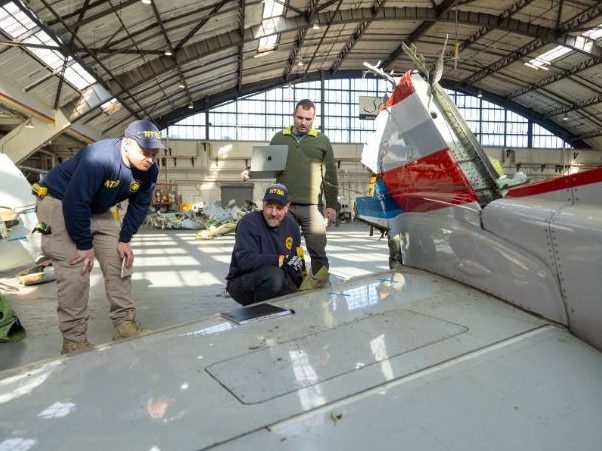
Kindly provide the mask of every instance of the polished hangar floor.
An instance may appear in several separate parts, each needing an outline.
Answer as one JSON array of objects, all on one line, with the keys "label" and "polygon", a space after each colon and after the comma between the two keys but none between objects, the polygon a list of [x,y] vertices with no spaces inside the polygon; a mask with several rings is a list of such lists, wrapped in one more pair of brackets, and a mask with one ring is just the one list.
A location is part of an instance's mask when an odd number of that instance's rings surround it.
[{"label": "polished hangar floor", "polygon": [[[138,318],[144,326],[154,331],[238,307],[237,303],[225,295],[225,280],[234,241],[233,233],[207,240],[197,239],[193,230],[164,230],[143,226],[132,242],[137,260],[133,277],[133,289],[138,311]],[[58,327],[56,309],[56,286],[54,282],[28,286],[20,285],[14,275],[17,271],[0,273],[0,289],[8,299],[27,332],[26,339],[15,343],[0,343],[0,371],[59,356],[62,340]],[[332,282],[377,271],[388,269],[388,252],[387,241],[377,230],[372,233],[368,225],[353,221],[328,228],[327,252],[330,260]],[[89,337],[91,343],[97,345],[112,341],[112,325],[107,315],[108,309],[102,277],[97,263],[92,273],[91,283]]]}]

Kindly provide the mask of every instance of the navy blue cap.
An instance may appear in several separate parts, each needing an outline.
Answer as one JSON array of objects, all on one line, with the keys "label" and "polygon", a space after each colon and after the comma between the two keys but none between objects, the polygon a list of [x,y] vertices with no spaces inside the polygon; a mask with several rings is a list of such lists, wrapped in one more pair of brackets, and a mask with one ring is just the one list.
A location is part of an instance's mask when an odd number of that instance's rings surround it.
[{"label": "navy blue cap", "polygon": [[264,196],[263,201],[267,201],[272,200],[279,202],[285,206],[289,201],[288,194],[288,189],[284,185],[280,184],[270,184],[267,188]]},{"label": "navy blue cap", "polygon": [[146,149],[164,149],[165,147],[162,143],[159,129],[155,124],[147,120],[136,120],[128,125],[124,132],[124,136],[134,140],[142,147]]}]

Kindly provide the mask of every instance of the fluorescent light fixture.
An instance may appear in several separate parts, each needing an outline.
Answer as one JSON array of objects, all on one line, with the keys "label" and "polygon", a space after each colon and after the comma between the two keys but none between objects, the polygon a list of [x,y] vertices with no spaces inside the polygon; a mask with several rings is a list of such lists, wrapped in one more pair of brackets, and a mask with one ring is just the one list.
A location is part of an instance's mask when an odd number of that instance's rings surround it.
[{"label": "fluorescent light fixture", "polygon": [[304,66],[304,64],[301,57],[299,57],[297,64],[297,65],[301,67],[302,66]]},{"label": "fluorescent light fixture", "polygon": [[26,127],[24,128],[28,128],[30,129],[34,128],[34,125],[32,121],[31,117],[28,117],[25,122],[24,126]]},{"label": "fluorescent light fixture", "polygon": [[189,109],[193,109],[194,107],[193,102],[190,102],[188,106]]},{"label": "fluorescent light fixture", "polygon": [[142,3],[146,5],[149,5],[153,2],[150,0],[141,0]]},{"label": "fluorescent light fixture", "polygon": [[164,55],[167,56],[172,56],[172,52],[169,50],[168,50],[164,52]]},{"label": "fluorescent light fixture", "polygon": [[481,90],[479,90],[477,94],[478,99],[479,98],[482,98],[483,95]]},{"label": "fluorescent light fixture", "polygon": [[312,29],[315,30],[319,30],[320,28],[320,26],[318,22],[316,20],[313,24]]}]

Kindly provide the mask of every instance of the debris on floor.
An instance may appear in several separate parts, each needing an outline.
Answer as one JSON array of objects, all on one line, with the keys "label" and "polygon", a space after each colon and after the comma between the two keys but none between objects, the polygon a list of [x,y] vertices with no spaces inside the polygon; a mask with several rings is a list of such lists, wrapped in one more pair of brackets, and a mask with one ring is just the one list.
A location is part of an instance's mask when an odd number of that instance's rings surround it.
[{"label": "debris on floor", "polygon": [[257,209],[257,205],[249,200],[245,200],[242,209],[236,205],[234,201],[230,201],[227,208],[220,207],[217,203],[213,203],[207,206],[203,213],[206,225],[204,229],[197,232],[196,237],[200,239],[211,239],[235,231],[238,220],[248,212]]},{"label": "debris on floor", "polygon": [[197,230],[205,227],[205,222],[201,219],[196,217],[194,212],[189,211],[189,212],[158,212],[147,215],[146,223],[156,228],[165,229],[174,229]]},{"label": "debris on floor", "polygon": [[21,271],[15,276],[22,285],[31,285],[43,283],[55,280],[54,268],[53,268],[51,260],[47,259],[43,259],[36,262],[37,263],[33,266]]}]

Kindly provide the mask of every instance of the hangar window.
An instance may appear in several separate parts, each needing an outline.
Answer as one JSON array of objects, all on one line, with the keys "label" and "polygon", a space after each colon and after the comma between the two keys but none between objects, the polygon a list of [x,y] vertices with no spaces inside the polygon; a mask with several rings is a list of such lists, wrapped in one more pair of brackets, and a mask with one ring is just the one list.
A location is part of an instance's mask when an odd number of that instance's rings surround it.
[{"label": "hangar window", "polygon": [[562,148],[567,149],[572,148],[568,144],[561,139],[555,136],[550,133],[544,128],[537,124],[533,124],[532,139],[532,148],[547,148],[560,149]]},{"label": "hangar window", "polygon": [[[390,84],[382,79],[372,78],[335,79],[288,85],[246,97],[217,107],[205,113],[201,113],[179,122],[168,129],[169,139],[229,140],[269,142],[274,133],[291,124],[295,103],[302,98],[310,98],[317,105],[317,116],[314,127],[325,132],[333,143],[352,144],[364,144],[373,131],[374,123],[372,118],[361,118],[359,114],[359,97],[364,96],[381,97],[385,93],[390,93]],[[570,148],[569,144],[542,127],[537,126],[534,122],[518,114],[480,98],[454,91],[446,90],[456,105],[471,130],[482,145],[488,147],[540,148]]]}]

